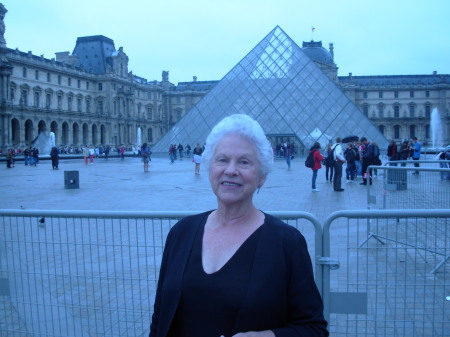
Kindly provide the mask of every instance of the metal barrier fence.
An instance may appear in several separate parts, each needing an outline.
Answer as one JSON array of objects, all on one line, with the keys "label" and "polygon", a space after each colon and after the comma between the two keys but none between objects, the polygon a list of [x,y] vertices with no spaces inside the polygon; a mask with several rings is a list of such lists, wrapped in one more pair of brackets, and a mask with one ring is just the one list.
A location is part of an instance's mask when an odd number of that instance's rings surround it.
[{"label": "metal barrier fence", "polygon": [[450,336],[450,245],[450,210],[388,210],[342,211],[333,213],[324,223],[323,258],[338,259],[340,268],[335,270],[325,268],[323,272],[323,297],[325,305],[325,315],[330,321],[330,336],[383,336],[387,337],[416,336]]},{"label": "metal barrier fence", "polygon": [[[195,212],[129,212],[0,210],[0,336],[118,336],[148,336],[155,292],[165,238],[169,230],[180,218],[190,215]],[[322,236],[321,225],[315,217],[305,212],[273,212],[274,215],[300,230],[308,241],[310,256],[317,256],[322,250]],[[327,262],[321,261],[319,267],[314,266],[316,281],[320,289],[322,281],[322,265]]]},{"label": "metal barrier fence", "polygon": [[[148,336],[149,327],[165,236],[177,220],[196,212],[128,212],[0,210],[0,336]],[[271,212],[271,214],[298,228],[306,238],[315,273],[315,279],[324,300],[324,313],[330,325],[331,336],[450,336],[450,302],[444,299],[450,295],[450,210],[378,210],[362,211],[342,211],[331,214],[322,227],[314,216],[305,212]]]},{"label": "metal barrier fence", "polygon": [[[384,166],[369,166],[368,170],[376,177],[372,180],[372,185],[368,185],[367,194],[368,208],[375,209],[445,209],[450,208],[450,168],[440,168],[439,165],[449,163],[450,161],[397,161],[395,162],[389,162]],[[402,166],[419,162],[420,167]],[[399,166],[390,166],[395,164]]]}]

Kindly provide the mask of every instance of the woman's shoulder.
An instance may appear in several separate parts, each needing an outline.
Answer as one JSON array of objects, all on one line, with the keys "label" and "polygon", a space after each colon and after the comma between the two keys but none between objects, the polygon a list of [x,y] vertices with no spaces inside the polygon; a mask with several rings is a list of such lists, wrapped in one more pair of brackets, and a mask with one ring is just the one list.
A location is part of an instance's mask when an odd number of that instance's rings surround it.
[{"label": "woman's shoulder", "polygon": [[185,217],[180,220],[172,227],[170,231],[176,233],[180,232],[184,232],[191,229],[193,225],[198,224],[207,218],[208,216],[212,211],[206,211],[208,212],[204,212],[192,215]]}]

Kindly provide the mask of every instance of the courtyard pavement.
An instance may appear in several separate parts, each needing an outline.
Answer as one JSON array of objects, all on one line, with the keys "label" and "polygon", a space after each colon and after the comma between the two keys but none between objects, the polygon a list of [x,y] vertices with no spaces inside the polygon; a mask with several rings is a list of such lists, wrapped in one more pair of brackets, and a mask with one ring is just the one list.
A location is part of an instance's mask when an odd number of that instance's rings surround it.
[{"label": "courtyard pavement", "polygon": [[[35,167],[25,166],[23,161],[17,161],[14,168],[0,167],[0,209],[76,210],[147,211],[191,211],[200,212],[216,208],[216,199],[210,188],[207,173],[203,164],[200,175],[194,175],[194,165],[190,158],[184,158],[171,164],[168,156],[154,155],[150,164],[150,172],[143,173],[143,164],[139,157],[126,157],[123,161],[118,158],[110,158],[107,162],[103,158],[95,159],[93,164],[84,165],[83,159],[61,159],[58,171],[52,169],[50,160],[43,160]],[[285,161],[281,159],[275,161],[273,169],[261,190],[254,198],[256,206],[265,212],[278,211],[303,211],[311,213],[322,223],[332,212],[340,210],[363,210],[368,208],[367,197],[367,187],[359,185],[361,178],[357,179],[355,183],[346,183],[345,175],[342,180],[343,192],[334,192],[332,183],[325,182],[325,167],[319,171],[317,182],[318,192],[313,192],[311,186],[312,171],[304,166],[304,158],[294,158],[289,171]],[[13,306],[4,301],[4,308],[0,308],[0,319],[20,325],[19,314],[13,310]],[[79,189],[65,189],[64,171],[79,171]],[[407,283],[415,284],[415,272],[406,273],[402,270],[395,270],[391,275],[397,283],[399,272],[401,276],[412,274],[406,279]],[[0,336],[19,336],[15,334],[0,330]],[[340,239],[347,239],[348,232],[344,231]],[[412,298],[426,298],[414,292]],[[440,283],[433,283],[434,288],[440,290]],[[349,275],[340,274],[334,278],[345,278]],[[346,262],[345,252],[339,258]],[[387,275],[391,273],[391,269],[386,268]],[[359,254],[349,252],[351,257]],[[95,325],[95,320],[91,320],[91,324]],[[446,311],[439,307],[438,311]]]},{"label": "courtyard pavement", "polygon": [[[203,164],[200,175],[194,175],[194,165],[190,158],[178,159],[171,165],[168,156],[152,156],[150,164],[150,172],[144,174],[142,161],[137,157],[126,157],[123,162],[118,158],[110,158],[107,162],[102,158],[95,159],[94,163],[85,165],[82,159],[61,159],[58,170],[52,170],[50,160],[41,160],[37,167],[25,166],[23,161],[16,162],[15,167],[8,169],[4,162],[0,179],[0,208],[5,209],[87,210],[144,211],[205,211],[216,207],[216,199],[210,187],[207,173]],[[341,182],[345,192],[334,192],[332,183],[325,182],[325,168],[319,170],[317,181],[318,192],[312,192],[311,184],[312,170],[304,166],[304,158],[296,158],[292,161],[290,171],[283,159],[276,160],[265,184],[254,198],[256,206],[264,211],[304,211],[312,213],[321,221],[334,211],[345,209],[367,209],[367,190],[365,186],[360,186],[361,178],[355,183],[347,184],[344,176]],[[79,171],[79,189],[66,189],[64,182],[64,171]]]}]

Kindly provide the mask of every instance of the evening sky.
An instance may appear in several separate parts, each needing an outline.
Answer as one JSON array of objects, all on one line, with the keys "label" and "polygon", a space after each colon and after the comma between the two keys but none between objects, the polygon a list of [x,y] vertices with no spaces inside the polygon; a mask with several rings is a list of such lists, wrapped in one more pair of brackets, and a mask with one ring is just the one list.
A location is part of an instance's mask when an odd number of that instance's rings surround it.
[{"label": "evening sky", "polygon": [[254,47],[278,24],[299,46],[305,41],[321,41],[328,50],[330,42],[334,44],[335,61],[339,69],[338,75],[401,75],[430,74],[434,71],[450,75],[450,0],[379,0],[375,1],[355,0],[273,0],[163,0],[0,0],[8,11],[5,18],[7,47],[51,58],[55,58],[55,52],[73,51],[77,37],[96,35],[103,35],[114,40],[116,49],[122,46],[129,59],[129,71],[150,81],[161,80],[162,70],[169,71],[169,80],[173,83],[192,80],[193,76],[197,76],[198,80],[220,80]]}]

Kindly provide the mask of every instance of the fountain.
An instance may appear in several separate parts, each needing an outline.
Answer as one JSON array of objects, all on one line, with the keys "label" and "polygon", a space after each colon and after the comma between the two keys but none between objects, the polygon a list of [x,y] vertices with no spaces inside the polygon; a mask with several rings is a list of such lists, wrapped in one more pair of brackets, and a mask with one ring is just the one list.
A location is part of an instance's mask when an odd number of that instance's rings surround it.
[{"label": "fountain", "polygon": [[55,135],[52,131],[48,137],[45,132],[41,132],[33,141],[31,146],[39,149],[39,154],[42,155],[49,155],[52,147],[55,146]]},{"label": "fountain", "polygon": [[432,147],[436,149],[444,146],[443,142],[442,131],[442,124],[439,112],[437,108],[434,108],[431,114],[430,127],[432,142]]},{"label": "fountain", "polygon": [[140,127],[137,130],[137,146],[141,146],[142,144],[142,131]]}]

